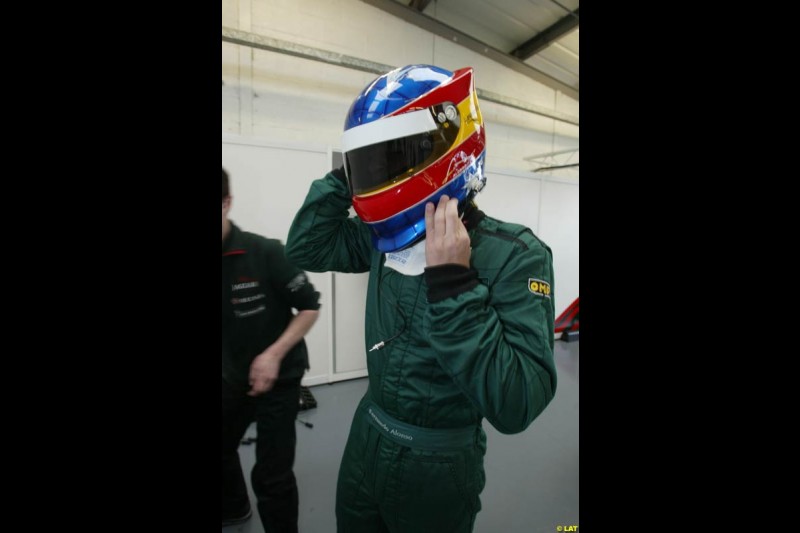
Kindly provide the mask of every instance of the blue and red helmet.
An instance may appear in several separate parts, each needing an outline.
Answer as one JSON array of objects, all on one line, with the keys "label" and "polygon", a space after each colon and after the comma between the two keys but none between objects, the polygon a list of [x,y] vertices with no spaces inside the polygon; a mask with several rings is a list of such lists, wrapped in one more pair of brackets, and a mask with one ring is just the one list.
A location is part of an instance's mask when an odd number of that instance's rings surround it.
[{"label": "blue and red helmet", "polygon": [[451,72],[431,65],[409,65],[384,74],[369,84],[354,101],[347,115],[342,140],[345,171],[352,196],[354,209],[361,220],[371,228],[374,248],[382,252],[393,252],[412,245],[425,235],[425,206],[428,201],[436,202],[444,194],[458,199],[460,209],[484,186],[485,130],[474,86],[473,69],[469,67]]}]

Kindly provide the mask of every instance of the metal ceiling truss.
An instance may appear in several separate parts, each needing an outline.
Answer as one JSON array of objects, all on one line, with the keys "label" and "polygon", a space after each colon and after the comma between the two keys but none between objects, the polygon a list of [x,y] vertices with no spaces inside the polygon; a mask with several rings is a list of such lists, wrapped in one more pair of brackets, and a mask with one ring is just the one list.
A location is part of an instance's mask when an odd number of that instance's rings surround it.
[{"label": "metal ceiling truss", "polygon": [[410,0],[408,6],[415,9],[419,12],[423,12],[425,8],[429,5],[431,0]]},{"label": "metal ceiling truss", "polygon": [[531,57],[571,31],[579,26],[579,8],[567,15],[532,38],[511,51],[510,55],[514,56],[523,61]]},{"label": "metal ceiling truss", "polygon": [[392,0],[360,0],[366,3],[398,17],[405,21],[456,43],[497,62],[504,66],[529,77],[576,100],[579,100],[579,92],[572,87],[541,71],[525,63],[517,57],[506,53],[493,47],[418,11],[414,8],[403,5]]},{"label": "metal ceiling truss", "polygon": [[533,172],[540,172],[561,169],[579,167],[579,147],[539,154],[522,158],[536,166],[530,170]]}]

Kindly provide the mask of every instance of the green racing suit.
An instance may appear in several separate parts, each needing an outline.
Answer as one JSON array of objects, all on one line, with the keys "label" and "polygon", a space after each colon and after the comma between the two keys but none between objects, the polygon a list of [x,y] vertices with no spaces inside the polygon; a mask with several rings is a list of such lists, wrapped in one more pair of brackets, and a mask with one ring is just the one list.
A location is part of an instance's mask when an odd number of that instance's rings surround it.
[{"label": "green racing suit", "polygon": [[472,202],[463,217],[471,242],[470,269],[455,264],[426,268],[424,275],[408,276],[385,266],[385,255],[372,248],[369,226],[348,214],[352,200],[340,169],[314,182],[290,229],[286,249],[287,257],[299,268],[315,272],[369,273],[365,328],[369,386],[356,411],[340,467],[337,489],[336,510],[338,533],[397,532],[407,533],[434,532],[460,533],[472,531],[485,481],[483,462],[487,439],[481,424],[483,417],[502,434],[523,432],[551,401],[556,389],[556,372],[553,359],[554,330],[553,271],[551,250],[526,227],[485,216]]}]

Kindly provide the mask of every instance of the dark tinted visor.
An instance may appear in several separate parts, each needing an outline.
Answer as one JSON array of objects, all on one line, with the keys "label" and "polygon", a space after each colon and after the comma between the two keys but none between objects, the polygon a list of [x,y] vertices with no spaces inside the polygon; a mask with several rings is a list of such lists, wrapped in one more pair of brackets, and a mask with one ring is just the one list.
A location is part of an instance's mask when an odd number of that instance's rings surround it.
[{"label": "dark tinted visor", "polygon": [[430,165],[447,152],[453,145],[457,138],[460,124],[457,108],[449,103],[436,106],[430,109],[436,125],[435,130],[386,141],[354,149],[344,154],[345,169],[352,195],[368,194],[402,181]]}]

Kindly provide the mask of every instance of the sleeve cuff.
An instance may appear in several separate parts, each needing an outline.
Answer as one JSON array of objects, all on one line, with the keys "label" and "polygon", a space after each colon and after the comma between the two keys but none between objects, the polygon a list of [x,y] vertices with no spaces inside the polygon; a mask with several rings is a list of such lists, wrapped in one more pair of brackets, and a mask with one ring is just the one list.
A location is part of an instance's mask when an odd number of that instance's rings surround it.
[{"label": "sleeve cuff", "polygon": [[331,171],[330,174],[344,183],[347,184],[346,173],[345,175],[344,169],[342,166]]},{"label": "sleeve cuff", "polygon": [[470,290],[478,285],[478,274],[475,269],[456,264],[445,264],[426,268],[424,272],[425,278],[428,288],[428,302],[433,303],[438,302]]}]

